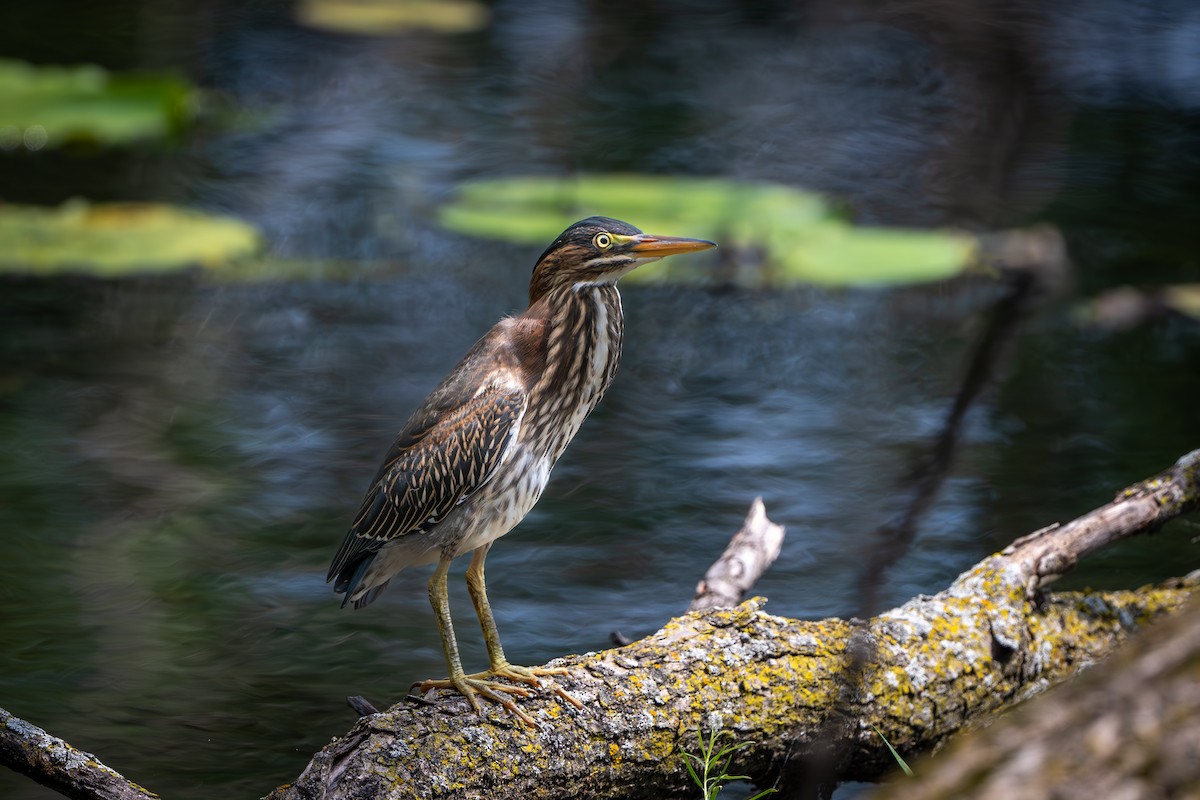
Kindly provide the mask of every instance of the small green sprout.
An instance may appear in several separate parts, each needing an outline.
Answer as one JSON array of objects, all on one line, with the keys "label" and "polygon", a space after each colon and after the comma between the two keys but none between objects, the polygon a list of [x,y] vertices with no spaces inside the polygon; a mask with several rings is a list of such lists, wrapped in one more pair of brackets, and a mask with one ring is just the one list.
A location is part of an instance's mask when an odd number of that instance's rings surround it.
[{"label": "small green sprout", "polygon": [[878,727],[872,724],[872,728],[885,744],[893,757],[899,765],[902,770],[906,775],[911,777],[914,773],[911,769],[879,729]]},{"label": "small green sprout", "polygon": [[[693,782],[703,791],[702,800],[715,800],[724,783],[732,781],[749,780],[748,776],[726,774],[734,753],[752,745],[748,742],[719,745],[720,740],[724,737],[732,737],[732,732],[714,729],[706,740],[701,738],[699,754],[690,753],[680,747],[684,764]],[[768,788],[748,799],[758,800],[777,791],[773,788]]]}]

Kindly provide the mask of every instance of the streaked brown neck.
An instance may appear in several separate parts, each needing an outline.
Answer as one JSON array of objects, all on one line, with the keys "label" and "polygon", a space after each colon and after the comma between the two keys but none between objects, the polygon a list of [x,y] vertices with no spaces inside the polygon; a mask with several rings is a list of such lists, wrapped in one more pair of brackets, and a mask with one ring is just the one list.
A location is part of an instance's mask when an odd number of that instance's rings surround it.
[{"label": "streaked brown neck", "polygon": [[583,421],[600,400],[611,383],[619,364],[623,334],[623,315],[620,296],[614,283],[579,287],[556,287],[533,304],[528,313],[543,313],[547,328],[545,369],[532,387],[529,406],[534,417],[525,422],[531,426],[530,434],[551,458],[555,459],[560,455]]}]

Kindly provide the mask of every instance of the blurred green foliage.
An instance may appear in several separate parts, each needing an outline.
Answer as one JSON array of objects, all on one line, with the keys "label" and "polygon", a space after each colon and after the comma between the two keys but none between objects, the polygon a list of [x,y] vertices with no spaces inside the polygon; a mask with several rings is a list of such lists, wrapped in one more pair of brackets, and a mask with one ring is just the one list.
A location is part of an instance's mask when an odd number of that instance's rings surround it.
[{"label": "blurred green foliage", "polygon": [[387,35],[416,30],[422,30],[448,34],[472,32],[485,27],[490,19],[488,6],[474,0],[301,0],[296,10],[297,20],[309,27],[343,33],[363,35]]},{"label": "blurred green foliage", "polygon": [[193,267],[218,268],[256,253],[261,245],[257,230],[245,222],[166,205],[145,203],[117,203],[95,204],[75,199],[56,208],[16,205],[0,205],[0,271],[38,274],[83,273],[109,277],[135,273],[168,271]]},{"label": "blurred green foliage", "polygon": [[[482,180],[463,185],[455,201],[442,209],[441,220],[446,227],[460,232],[530,244],[547,244],[564,228],[580,217],[596,214],[621,218],[651,233],[709,238],[720,244],[719,256],[740,266],[724,278],[753,285],[803,283],[828,285],[901,284],[942,280],[963,272],[974,263],[977,247],[974,237],[960,232],[858,227],[839,217],[818,194],[767,183],[742,183],[719,179],[633,175],[594,175],[572,179],[537,176]],[[652,270],[630,274],[634,280],[695,280],[700,276],[691,261],[668,261]],[[748,261],[758,267],[749,271],[739,268]]]},{"label": "blurred green foliage", "polygon": [[68,142],[91,141],[107,145],[119,145],[142,140],[163,138],[183,125],[192,114],[196,98],[196,91],[176,77],[151,74],[115,74],[95,65],[65,66],[34,66],[21,61],[0,59],[0,149],[13,150],[22,147],[33,150],[60,146]]}]

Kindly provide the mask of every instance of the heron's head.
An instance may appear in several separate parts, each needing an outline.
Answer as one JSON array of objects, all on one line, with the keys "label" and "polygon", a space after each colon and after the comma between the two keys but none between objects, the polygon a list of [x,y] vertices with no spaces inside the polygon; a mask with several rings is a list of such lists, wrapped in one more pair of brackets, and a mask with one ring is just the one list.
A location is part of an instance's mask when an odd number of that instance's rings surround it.
[{"label": "heron's head", "polygon": [[708,249],[717,246],[713,242],[696,239],[645,234],[630,224],[607,217],[593,216],[575,223],[562,232],[541,256],[535,265],[530,285],[530,303],[534,302],[550,292],[564,288],[611,284],[638,266],[672,255]]}]

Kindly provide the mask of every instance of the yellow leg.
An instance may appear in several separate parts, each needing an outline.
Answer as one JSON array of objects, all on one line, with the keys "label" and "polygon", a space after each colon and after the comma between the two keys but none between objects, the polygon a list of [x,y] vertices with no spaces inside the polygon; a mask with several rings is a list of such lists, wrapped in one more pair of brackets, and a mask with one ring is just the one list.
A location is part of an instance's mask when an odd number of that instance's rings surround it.
[{"label": "yellow leg", "polygon": [[[484,563],[491,544],[489,543],[476,549],[466,573],[467,586],[479,619],[489,656],[490,670],[473,677],[496,677],[505,678],[540,688],[543,684],[540,678],[556,675],[570,675],[567,668],[527,667],[512,665],[505,657],[492,611],[487,597],[484,570]],[[561,698],[578,708],[583,708],[582,703],[565,691],[552,680],[548,680],[549,687]]]},{"label": "yellow leg", "polygon": [[476,695],[481,696],[504,707],[527,724],[536,727],[537,723],[527,714],[518,708],[505,694],[527,696],[532,693],[526,688],[486,680],[487,673],[467,676],[463,671],[449,607],[446,580],[451,559],[443,556],[429,582],[429,595],[438,625],[449,674],[449,678],[423,681],[416,685],[422,693],[435,689],[451,689],[465,696],[475,711],[480,713],[480,708]]}]

